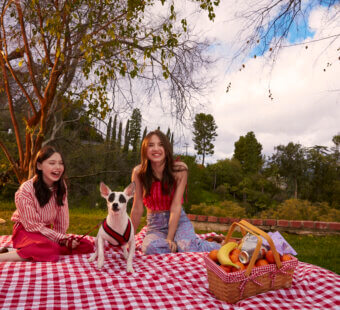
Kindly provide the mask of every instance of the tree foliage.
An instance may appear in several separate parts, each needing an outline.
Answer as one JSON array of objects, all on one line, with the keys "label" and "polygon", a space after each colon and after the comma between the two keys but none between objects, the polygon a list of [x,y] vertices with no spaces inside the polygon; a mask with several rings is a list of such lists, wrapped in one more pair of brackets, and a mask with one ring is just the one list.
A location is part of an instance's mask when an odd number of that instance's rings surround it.
[{"label": "tree foliage", "polygon": [[132,147],[132,150],[135,154],[138,151],[141,137],[142,116],[142,115],[139,109],[135,108],[132,113],[132,115],[130,119],[130,125],[129,129],[130,143]]},{"label": "tree foliage", "polygon": [[193,125],[194,129],[193,132],[193,136],[194,147],[196,151],[197,149],[197,154],[202,156],[202,165],[204,165],[206,155],[214,155],[214,144],[212,143],[217,135],[216,130],[218,128],[212,115],[210,114],[199,113],[195,115],[195,119]]},{"label": "tree foliage", "polygon": [[[207,45],[196,38],[192,40],[190,27],[185,19],[177,20],[175,2],[164,0],[136,0],[132,1],[114,0],[53,1],[29,0],[18,1],[4,0],[1,2],[0,39],[0,65],[1,69],[0,98],[3,103],[5,92],[6,105],[17,145],[17,150],[14,154],[4,140],[0,139],[0,146],[20,183],[33,174],[33,159],[43,144],[50,136],[54,137],[64,125],[64,116],[68,111],[78,107],[80,112],[75,121],[86,115],[104,118],[110,108],[108,93],[125,98],[124,105],[133,103],[131,87],[136,79],[144,81],[145,93],[151,97],[154,92],[162,90],[162,81],[168,81],[168,93],[172,107],[179,119],[183,117],[192,104],[190,93],[194,91],[199,93],[206,84],[195,78],[195,71],[210,62],[203,52]],[[215,17],[214,8],[220,1],[191,0],[206,12],[211,20]],[[161,15],[153,8],[158,4]]]},{"label": "tree foliage", "polygon": [[298,190],[303,179],[307,168],[307,162],[305,158],[305,149],[301,145],[290,142],[287,146],[281,145],[275,147],[276,152],[271,158],[271,164],[276,165],[278,169],[277,171],[279,175],[285,177],[290,191],[295,196],[293,196],[296,200],[298,197]]},{"label": "tree foliage", "polygon": [[235,148],[233,157],[239,161],[245,174],[249,174],[258,173],[262,167],[263,163],[262,153],[262,146],[257,140],[255,136],[254,132],[250,131],[245,136],[241,136],[238,141],[234,142]]}]

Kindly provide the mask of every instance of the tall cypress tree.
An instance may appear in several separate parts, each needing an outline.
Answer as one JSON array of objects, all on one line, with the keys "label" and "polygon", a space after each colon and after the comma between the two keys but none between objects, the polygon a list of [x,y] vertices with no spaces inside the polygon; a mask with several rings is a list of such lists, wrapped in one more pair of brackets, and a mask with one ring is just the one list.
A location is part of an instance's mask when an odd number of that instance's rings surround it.
[{"label": "tall cypress tree", "polygon": [[110,140],[111,132],[112,121],[112,118],[110,115],[108,126],[107,127],[106,140],[107,144]]},{"label": "tall cypress tree", "polygon": [[123,152],[127,153],[129,149],[130,141],[130,135],[129,124],[129,120],[127,120],[125,131],[124,142]]},{"label": "tall cypress tree", "polygon": [[217,135],[216,131],[217,127],[214,120],[213,116],[210,114],[199,113],[201,114],[196,114],[194,123],[193,124],[194,129],[193,133],[194,137],[193,139],[194,145],[195,150],[197,150],[197,154],[202,156],[202,164],[204,166],[205,156],[214,154],[214,146],[212,143]]},{"label": "tall cypress tree", "polygon": [[142,142],[147,134],[147,127],[145,127],[142,137]]},{"label": "tall cypress tree", "polygon": [[117,146],[118,150],[121,150],[122,144],[122,123],[120,120],[119,126],[117,140]]},{"label": "tall cypress tree", "polygon": [[132,146],[132,150],[135,154],[136,153],[140,142],[141,124],[142,120],[142,116],[140,110],[136,108],[135,110],[134,108],[130,121],[129,133],[130,139],[130,145]]},{"label": "tall cypress tree", "polygon": [[262,145],[258,142],[255,136],[254,132],[250,131],[245,136],[241,136],[238,141],[234,143],[235,146],[234,155],[233,157],[237,159],[241,164],[243,170],[245,174],[253,174],[259,172],[262,166],[263,162],[262,154],[261,153],[262,149]]},{"label": "tall cypress tree", "polygon": [[116,144],[117,128],[116,130],[117,126],[117,113],[114,118],[113,124],[112,126],[111,143],[111,147],[114,147]]},{"label": "tall cypress tree", "polygon": [[171,140],[171,132],[169,126],[166,134],[166,135],[169,141]]}]

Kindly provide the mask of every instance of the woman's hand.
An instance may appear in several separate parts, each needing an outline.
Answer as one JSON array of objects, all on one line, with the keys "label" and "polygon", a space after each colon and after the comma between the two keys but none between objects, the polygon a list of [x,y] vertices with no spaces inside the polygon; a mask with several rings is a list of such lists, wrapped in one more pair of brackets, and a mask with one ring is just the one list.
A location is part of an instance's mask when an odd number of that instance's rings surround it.
[{"label": "woman's hand", "polygon": [[73,236],[69,236],[68,238],[63,238],[65,239],[60,240],[59,244],[65,246],[70,250],[77,248],[79,246],[80,242],[77,238]]},{"label": "woman's hand", "polygon": [[177,245],[173,240],[167,239],[165,240],[168,242],[171,252],[172,253],[176,253],[177,251]]},{"label": "woman's hand", "polygon": [[70,249],[70,248],[73,249],[77,248],[78,247],[80,243],[77,238],[73,238],[75,237],[71,238],[68,238],[66,242],[66,246]]}]

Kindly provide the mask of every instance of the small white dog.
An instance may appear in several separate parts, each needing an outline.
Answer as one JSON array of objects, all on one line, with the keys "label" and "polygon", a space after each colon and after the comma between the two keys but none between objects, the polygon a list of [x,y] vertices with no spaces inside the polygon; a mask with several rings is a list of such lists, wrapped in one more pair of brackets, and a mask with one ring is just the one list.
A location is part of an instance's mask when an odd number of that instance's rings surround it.
[{"label": "small white dog", "polygon": [[[106,218],[103,222],[99,230],[95,241],[96,249],[89,259],[90,262],[94,261],[98,255],[98,260],[97,262],[98,268],[102,268],[105,259],[104,254],[105,239],[113,246],[122,246],[124,256],[127,261],[127,272],[133,273],[132,261],[135,253],[135,242],[134,229],[130,218],[127,213],[126,208],[128,200],[132,198],[135,190],[135,184],[134,182],[125,188],[123,192],[113,192],[108,186],[101,182],[100,187],[101,196],[107,200],[108,214]],[[129,252],[127,249],[129,246]]]}]

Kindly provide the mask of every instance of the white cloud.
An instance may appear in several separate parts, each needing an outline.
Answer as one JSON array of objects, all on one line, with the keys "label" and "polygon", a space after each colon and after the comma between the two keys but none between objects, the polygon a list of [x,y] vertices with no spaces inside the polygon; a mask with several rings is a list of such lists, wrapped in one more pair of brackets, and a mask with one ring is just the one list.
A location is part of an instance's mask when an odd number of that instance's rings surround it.
[{"label": "white cloud", "polygon": [[[196,27],[209,38],[216,38],[223,48],[214,48],[214,53],[222,53],[223,58],[213,69],[212,74],[216,75],[218,79],[213,91],[209,95],[211,105],[203,112],[213,114],[218,127],[218,136],[215,142],[215,156],[206,159],[211,162],[233,156],[234,144],[240,137],[250,131],[254,132],[258,141],[263,145],[263,154],[270,155],[274,152],[274,147],[280,144],[285,145],[291,141],[307,147],[317,145],[333,146],[332,137],[340,131],[340,66],[338,46],[331,39],[308,43],[308,50],[304,44],[283,48],[273,67],[264,57],[259,57],[245,61],[245,68],[238,72],[239,64],[233,72],[227,72],[227,62],[231,60],[233,49],[228,50],[224,48],[235,46],[235,37],[242,26],[241,22],[233,18],[235,14],[239,9],[238,3],[231,7],[229,1],[221,1],[221,7],[216,11],[217,17],[213,24],[205,17],[200,17]],[[310,14],[309,25],[316,32],[313,40],[317,40],[340,33],[340,20],[332,17],[337,12],[318,7]],[[181,143],[180,152],[185,153],[184,141],[189,143],[188,153],[194,154],[193,145],[189,130]],[[228,82],[232,83],[230,91],[226,92]],[[269,88],[272,92],[273,100],[268,97]]]}]

